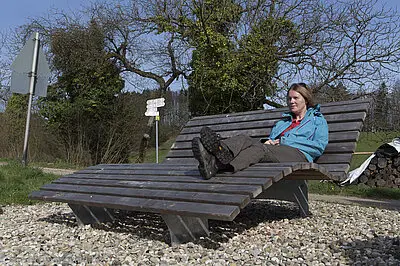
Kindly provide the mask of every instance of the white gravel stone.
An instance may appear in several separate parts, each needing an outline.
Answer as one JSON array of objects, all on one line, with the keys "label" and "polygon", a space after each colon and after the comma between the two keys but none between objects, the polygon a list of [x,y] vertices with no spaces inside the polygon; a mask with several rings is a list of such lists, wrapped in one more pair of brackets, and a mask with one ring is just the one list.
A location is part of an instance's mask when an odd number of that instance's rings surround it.
[{"label": "white gravel stone", "polygon": [[66,204],[51,203],[28,206],[3,206],[4,213],[0,215],[0,265],[400,265],[400,215],[399,211],[313,201],[310,205],[313,215],[307,218],[300,218],[296,207],[289,203],[273,201],[251,203],[233,222],[210,221],[211,235],[192,243],[188,243],[177,246],[169,246],[169,230],[158,215],[119,211],[114,222],[101,225],[79,227],[73,214]]}]

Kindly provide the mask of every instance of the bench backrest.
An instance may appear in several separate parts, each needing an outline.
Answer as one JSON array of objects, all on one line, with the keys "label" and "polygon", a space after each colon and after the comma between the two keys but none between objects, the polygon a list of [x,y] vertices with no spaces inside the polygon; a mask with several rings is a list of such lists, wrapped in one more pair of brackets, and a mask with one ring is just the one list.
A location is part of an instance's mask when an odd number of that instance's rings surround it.
[{"label": "bench backrest", "polygon": [[[245,134],[255,138],[260,138],[268,136],[273,126],[281,117],[282,113],[287,111],[287,108],[281,108],[270,110],[264,110],[236,113],[196,117],[190,120],[185,126],[180,133],[163,163],[184,164],[197,164],[197,162],[193,157],[191,149],[191,142],[192,138],[199,135],[200,129],[204,126],[208,126],[225,138],[240,134]],[[323,166],[330,172],[341,179],[345,176],[349,169],[352,156],[355,150],[357,141],[365,119],[369,105],[369,100],[364,99],[327,103],[321,105],[321,111],[328,122],[329,130],[329,143],[323,155],[315,161]]]}]

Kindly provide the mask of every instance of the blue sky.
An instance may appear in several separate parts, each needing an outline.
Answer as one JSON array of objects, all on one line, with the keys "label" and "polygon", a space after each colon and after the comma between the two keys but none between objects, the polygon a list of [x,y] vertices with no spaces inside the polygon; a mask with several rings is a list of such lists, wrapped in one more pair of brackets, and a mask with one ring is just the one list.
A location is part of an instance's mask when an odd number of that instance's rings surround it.
[{"label": "blue sky", "polygon": [[[87,5],[89,1],[85,0],[2,0],[0,10],[0,31],[3,32],[6,30],[11,29],[17,26],[28,22],[29,17],[33,17],[46,15],[47,11],[52,8],[57,8],[69,12],[80,9],[81,6]],[[379,0],[380,3],[386,3],[390,7],[396,7],[400,10],[400,0]]]},{"label": "blue sky", "polygon": [[75,10],[79,10],[82,5],[87,5],[88,1],[82,0],[2,0],[0,10],[0,31],[4,32],[7,30],[15,28],[17,26],[22,25],[28,22],[30,18],[40,16],[45,16],[48,10],[54,8],[70,12]]}]

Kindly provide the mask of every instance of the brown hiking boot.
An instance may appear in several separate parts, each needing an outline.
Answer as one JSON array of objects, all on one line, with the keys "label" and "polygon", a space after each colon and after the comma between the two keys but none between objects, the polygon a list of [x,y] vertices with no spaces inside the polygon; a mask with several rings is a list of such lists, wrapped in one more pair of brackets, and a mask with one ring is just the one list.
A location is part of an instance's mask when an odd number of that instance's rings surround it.
[{"label": "brown hiking boot", "polygon": [[201,141],[200,138],[196,137],[192,139],[192,150],[195,158],[199,161],[199,165],[198,168],[202,177],[205,179],[209,179],[215,176],[218,172],[217,161],[214,155],[213,155],[206,150]]},{"label": "brown hiking boot", "polygon": [[220,138],[213,130],[208,127],[203,127],[200,132],[200,136],[202,144],[203,144],[207,151],[214,155],[222,164],[227,165],[234,159],[233,155],[228,148],[227,148],[221,143]]}]

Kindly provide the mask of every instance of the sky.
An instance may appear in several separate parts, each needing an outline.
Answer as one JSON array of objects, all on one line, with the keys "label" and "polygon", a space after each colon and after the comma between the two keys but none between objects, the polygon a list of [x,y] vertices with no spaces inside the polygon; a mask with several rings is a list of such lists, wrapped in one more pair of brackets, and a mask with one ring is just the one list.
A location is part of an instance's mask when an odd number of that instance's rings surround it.
[{"label": "sky", "polygon": [[29,22],[29,18],[41,16],[45,16],[48,11],[53,8],[59,9],[67,12],[71,12],[75,10],[79,10],[82,5],[86,5],[89,1],[81,0],[2,0],[0,10],[0,31],[4,32],[11,29]]},{"label": "sky", "polygon": [[[29,18],[46,15],[47,11],[53,8],[61,9],[61,10],[69,12],[80,9],[80,7],[87,5],[89,1],[85,0],[2,0],[0,10],[0,32],[11,29],[19,25],[26,24],[29,20]],[[400,10],[400,0],[379,0],[380,3],[386,3],[390,7],[398,8]]]}]

